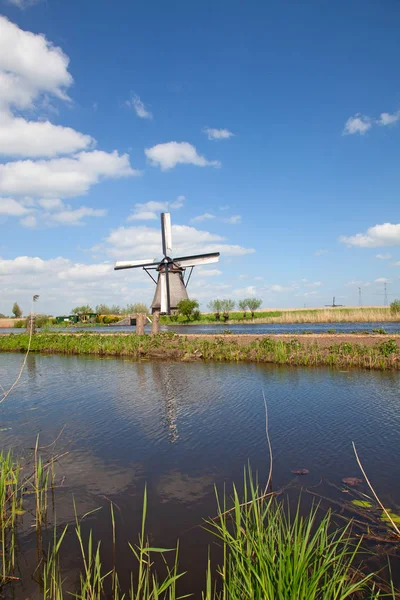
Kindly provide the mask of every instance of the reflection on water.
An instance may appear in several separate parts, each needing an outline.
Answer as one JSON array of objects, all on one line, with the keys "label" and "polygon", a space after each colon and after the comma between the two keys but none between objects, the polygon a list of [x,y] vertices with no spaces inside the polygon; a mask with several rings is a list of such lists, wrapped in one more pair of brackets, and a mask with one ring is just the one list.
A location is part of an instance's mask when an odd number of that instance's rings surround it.
[{"label": "reflection on water", "polygon": [[[399,373],[290,368],[273,365],[133,362],[121,359],[30,355],[20,384],[1,407],[0,441],[3,448],[12,447],[23,455],[29,455],[38,432],[43,445],[51,443],[66,426],[56,446],[59,453],[69,452],[55,465],[58,479],[57,519],[60,524],[73,521],[72,492],[80,514],[102,505],[106,512],[109,499],[116,503],[122,532],[118,542],[122,573],[133,565],[126,559],[126,539],[136,540],[140,521],[143,490],[146,482],[149,496],[149,529],[153,543],[169,548],[180,536],[182,553],[181,567],[191,571],[191,589],[203,582],[208,540],[198,527],[204,517],[215,515],[214,482],[219,487],[242,479],[243,467],[249,460],[264,480],[269,467],[262,389],[268,402],[271,441],[274,449],[274,486],[279,487],[290,481],[292,468],[306,468],[311,472],[304,481],[311,487],[325,477],[339,486],[343,477],[360,475],[350,447],[354,439],[364,465],[383,501],[392,506],[400,503],[400,482],[398,476],[398,456],[400,421]],[[0,355],[0,382],[5,388],[12,382],[21,365],[22,355]],[[97,537],[110,535],[109,524],[103,513],[90,518]]]}]

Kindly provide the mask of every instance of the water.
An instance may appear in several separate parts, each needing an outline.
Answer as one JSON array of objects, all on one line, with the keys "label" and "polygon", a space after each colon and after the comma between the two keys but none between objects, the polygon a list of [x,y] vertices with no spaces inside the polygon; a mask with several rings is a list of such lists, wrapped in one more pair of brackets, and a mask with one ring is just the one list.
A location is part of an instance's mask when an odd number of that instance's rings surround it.
[{"label": "water", "polygon": [[[347,322],[343,323],[308,323],[286,324],[228,324],[182,325],[175,325],[161,326],[160,331],[172,331],[183,334],[222,334],[225,328],[234,333],[241,334],[282,334],[287,333],[291,334],[312,333],[327,333],[333,330],[338,333],[342,333],[363,332],[367,331],[371,334],[373,329],[383,329],[389,333],[396,333],[400,334],[400,322],[367,322],[363,323],[355,322]],[[49,331],[73,332],[80,331],[93,332],[105,334],[126,333],[131,333],[135,332],[135,327],[119,327],[114,326],[104,327],[83,327],[76,326],[63,329],[57,328],[49,329]],[[2,328],[0,333],[22,333],[25,329],[16,329]],[[151,328],[149,325],[144,329],[148,334]]]},{"label": "water", "polygon": [[[360,475],[352,452],[351,441],[355,441],[364,465],[382,500],[394,508],[400,503],[399,448],[400,416],[400,373],[293,368],[270,365],[137,362],[119,359],[30,355],[20,384],[0,407],[1,415],[0,441],[3,448],[12,447],[24,456],[30,454],[38,432],[43,446],[51,443],[64,428],[56,446],[57,453],[70,452],[57,463],[57,519],[59,524],[73,522],[72,492],[80,514],[100,506],[103,510],[87,519],[97,538],[104,538],[105,563],[109,559],[106,541],[112,539],[109,521],[109,499],[115,503],[118,529],[118,563],[124,583],[132,564],[125,541],[137,539],[144,486],[147,482],[149,498],[148,527],[152,544],[171,548],[179,537],[181,542],[181,568],[191,573],[181,593],[202,589],[210,539],[200,527],[203,518],[215,515],[214,482],[220,487],[242,479],[243,467],[249,460],[264,480],[269,467],[262,389],[267,399],[274,460],[273,483],[275,490],[291,481],[293,468],[307,468],[311,472],[299,482],[310,487],[318,484],[322,477],[339,486],[343,477]],[[14,381],[22,361],[22,355],[2,354],[0,358],[0,382],[5,389]],[[77,553],[70,536],[67,540],[67,568],[74,574]],[[34,540],[28,526],[21,546],[29,550]],[[35,597],[30,580],[19,597]],[[320,488],[325,495],[334,493],[333,488]]]}]

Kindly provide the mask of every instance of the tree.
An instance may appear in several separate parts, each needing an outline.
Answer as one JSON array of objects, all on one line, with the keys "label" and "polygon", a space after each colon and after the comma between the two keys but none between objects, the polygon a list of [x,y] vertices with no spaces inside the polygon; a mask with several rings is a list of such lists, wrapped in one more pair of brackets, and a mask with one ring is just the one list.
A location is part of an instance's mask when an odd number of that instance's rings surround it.
[{"label": "tree", "polygon": [[214,313],[215,318],[218,322],[220,319],[220,314],[222,309],[221,306],[221,300],[217,299],[216,299],[209,302],[208,307],[210,311]]},{"label": "tree", "polygon": [[121,314],[121,307],[118,305],[112,305],[111,308],[111,314],[113,315],[117,315]]},{"label": "tree", "polygon": [[223,317],[224,321],[230,320],[229,319],[229,314],[235,307],[235,301],[234,301],[230,299],[224,299],[222,300],[221,301],[221,309],[223,312]]},{"label": "tree", "polygon": [[108,315],[112,314],[111,309],[108,305],[104,304],[100,304],[96,306],[95,311],[97,314],[102,315]]},{"label": "tree", "polygon": [[243,315],[245,319],[248,307],[248,300],[246,299],[242,300],[241,299],[238,303],[239,308],[243,311],[244,315]]},{"label": "tree", "polygon": [[390,305],[390,309],[393,315],[394,314],[400,314],[400,301],[399,299],[395,299]]},{"label": "tree", "polygon": [[128,304],[122,311],[123,314],[146,314],[146,315],[150,313],[150,311],[146,304],[142,303],[136,303],[132,304]]},{"label": "tree", "polygon": [[195,311],[199,308],[199,303],[197,300],[183,299],[177,305],[178,314],[183,315],[187,321],[191,320]]},{"label": "tree", "polygon": [[15,318],[21,318],[23,313],[23,312],[17,302],[14,302],[12,309],[12,313],[14,314]]},{"label": "tree", "polygon": [[262,304],[262,299],[256,298],[247,298],[246,301],[248,307],[251,312],[252,318],[254,318],[254,312],[258,309],[259,309]]},{"label": "tree", "polygon": [[81,305],[83,306],[78,306],[74,308],[71,310],[71,314],[76,314],[76,315],[80,314],[84,314],[93,313],[94,312],[92,308],[88,305]]}]

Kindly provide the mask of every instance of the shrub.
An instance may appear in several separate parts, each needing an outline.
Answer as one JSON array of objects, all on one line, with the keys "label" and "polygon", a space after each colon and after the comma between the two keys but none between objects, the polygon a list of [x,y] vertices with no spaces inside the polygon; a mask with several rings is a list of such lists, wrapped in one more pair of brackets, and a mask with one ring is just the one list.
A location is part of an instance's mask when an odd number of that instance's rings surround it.
[{"label": "shrub", "polygon": [[199,308],[199,303],[197,300],[183,299],[177,305],[178,314],[182,315],[187,321],[191,320],[193,317],[193,312]]},{"label": "shrub", "polygon": [[398,352],[399,349],[397,344],[395,340],[391,339],[390,339],[386,341],[385,341],[380,344],[380,350],[382,354],[386,357]]},{"label": "shrub", "polygon": [[390,309],[392,313],[393,314],[400,315],[400,301],[399,299],[395,299],[390,305]]},{"label": "shrub", "polygon": [[243,315],[245,319],[248,307],[248,303],[247,299],[246,299],[238,301],[238,305],[239,309],[243,311]]}]

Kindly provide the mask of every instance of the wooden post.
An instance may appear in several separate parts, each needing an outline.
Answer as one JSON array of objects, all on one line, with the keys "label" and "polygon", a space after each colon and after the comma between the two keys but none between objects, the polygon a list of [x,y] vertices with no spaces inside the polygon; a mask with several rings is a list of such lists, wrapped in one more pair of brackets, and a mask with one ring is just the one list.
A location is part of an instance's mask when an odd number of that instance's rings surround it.
[{"label": "wooden post", "polygon": [[136,314],[136,334],[140,335],[144,335],[144,326],[145,320],[144,322],[145,316],[145,315],[144,315],[140,313]]},{"label": "wooden post", "polygon": [[152,323],[151,334],[154,335],[158,334],[159,332],[159,325],[160,313],[159,311],[155,311],[152,316]]},{"label": "wooden post", "polygon": [[30,314],[27,319],[27,324],[26,333],[31,334],[32,332],[32,335],[36,333],[36,319],[35,315],[31,314]]}]

